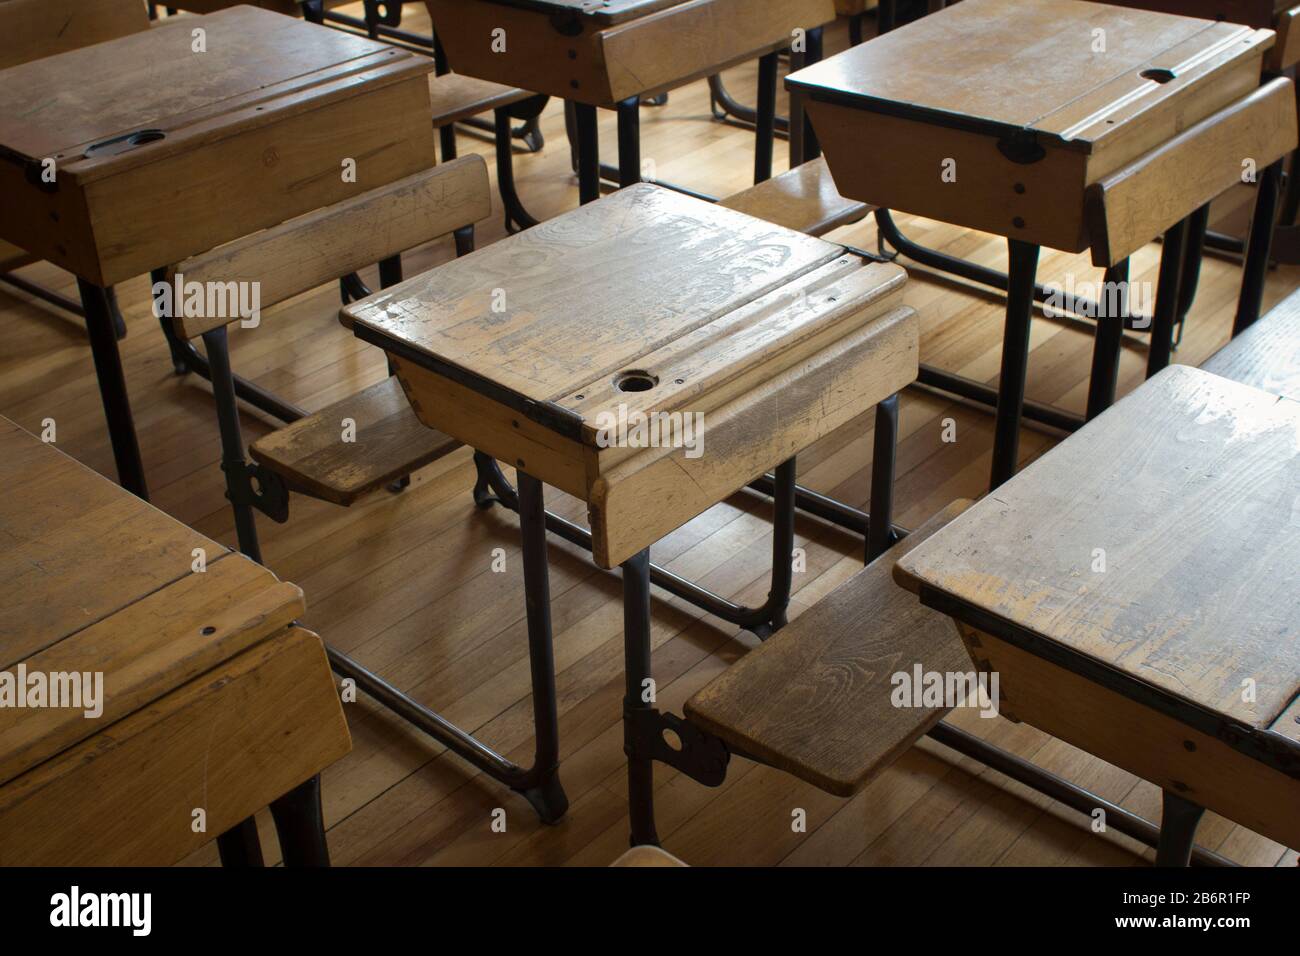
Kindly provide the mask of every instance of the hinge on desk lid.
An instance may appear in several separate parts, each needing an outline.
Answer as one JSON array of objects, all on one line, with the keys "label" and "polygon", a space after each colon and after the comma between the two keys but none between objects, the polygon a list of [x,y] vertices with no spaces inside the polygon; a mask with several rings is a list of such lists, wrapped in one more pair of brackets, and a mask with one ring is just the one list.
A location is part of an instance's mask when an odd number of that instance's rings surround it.
[{"label": "hinge on desk lid", "polygon": [[583,31],[582,19],[576,11],[570,10],[568,11],[552,13],[549,19],[552,27],[561,35],[571,37],[580,35]]},{"label": "hinge on desk lid", "polygon": [[1000,139],[997,144],[998,149],[1004,157],[1017,164],[1031,164],[1039,161],[1045,157],[1046,151],[1038,142],[1035,131],[1026,128],[1017,131]]},{"label": "hinge on desk lid", "polygon": [[[625,751],[629,756],[652,759],[671,766],[702,785],[716,787],[724,781],[730,754],[722,740],[708,733],[681,717],[653,709],[631,708],[624,707]],[[675,748],[668,743],[664,735],[665,730],[671,731],[680,743],[680,749]]]}]

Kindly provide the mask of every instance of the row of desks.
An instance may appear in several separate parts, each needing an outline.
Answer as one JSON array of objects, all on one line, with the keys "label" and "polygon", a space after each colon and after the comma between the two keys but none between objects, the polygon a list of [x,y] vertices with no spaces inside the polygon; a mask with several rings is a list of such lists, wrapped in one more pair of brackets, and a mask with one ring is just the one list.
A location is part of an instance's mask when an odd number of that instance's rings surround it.
[{"label": "row of desks", "polygon": [[[421,418],[520,468],[535,538],[543,480],[589,501],[597,563],[624,566],[632,619],[641,614],[648,662],[648,550],[651,542],[907,384],[918,368],[916,316],[897,305],[898,268],[862,265],[839,248],[639,184],[593,207],[564,217],[351,308],[359,335],[387,349]],[[1020,247],[1092,248],[1100,265],[1112,266],[1167,225],[1134,212],[1150,204],[1176,219],[1210,199],[1239,168],[1238,144],[1259,125],[1243,121],[1219,149],[1208,150],[1199,124],[1234,107],[1270,124],[1247,148],[1268,164],[1295,145],[1294,93],[1288,82],[1255,91],[1271,35],[1253,29],[1047,0],[1024,12],[1006,0],[966,0],[952,9],[795,76],[846,195],[1005,234]],[[124,480],[144,492],[116,353],[96,298],[112,283],[349,195],[359,187],[338,174],[344,159],[361,157],[360,183],[373,187],[432,164],[424,61],[397,50],[259,11],[238,8],[22,67],[0,89],[3,188],[21,197],[19,213],[1,219],[3,235],[80,275]],[[456,68],[595,107],[625,103],[787,44],[796,27],[814,28],[834,13],[828,3],[641,0],[515,0],[452,5],[432,0],[430,9]],[[696,462],[679,449],[638,454],[602,444],[591,423],[621,402],[647,414],[702,409],[714,417],[710,457]],[[1168,198],[1155,189],[1169,166],[1133,167],[1169,143],[1207,163]],[[484,310],[502,283],[517,293],[505,317]],[[995,485],[1015,471],[1015,443],[999,446]],[[1048,38],[1008,64],[1006,57],[1027,30]],[[1012,284],[1013,317],[1029,324],[1024,286]],[[1111,44],[1101,57],[1087,43],[1100,22]],[[60,173],[48,190],[36,174],[46,157]],[[1108,198],[1140,175],[1129,205]],[[72,74],[106,77],[92,88],[67,83]],[[503,18],[508,22],[502,51],[489,42]],[[1004,360],[1004,388],[1024,381]],[[949,159],[956,161],[956,182],[940,178]],[[1032,287],[1032,266],[1014,276]]]}]

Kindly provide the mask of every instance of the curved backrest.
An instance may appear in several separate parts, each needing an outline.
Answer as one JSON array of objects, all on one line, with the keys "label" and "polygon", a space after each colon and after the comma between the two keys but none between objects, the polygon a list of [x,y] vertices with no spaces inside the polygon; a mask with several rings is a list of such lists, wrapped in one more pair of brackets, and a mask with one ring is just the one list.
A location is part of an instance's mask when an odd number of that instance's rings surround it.
[{"label": "curved backrest", "polygon": [[[237,289],[240,283],[258,282],[258,308],[263,309],[490,216],[491,202],[486,164],[480,155],[473,154],[445,163],[188,258],[167,270],[170,285],[179,273],[187,289],[193,281],[214,289]],[[233,308],[205,310],[224,314],[189,315],[179,308],[173,322],[179,335],[190,338],[240,319]]]}]

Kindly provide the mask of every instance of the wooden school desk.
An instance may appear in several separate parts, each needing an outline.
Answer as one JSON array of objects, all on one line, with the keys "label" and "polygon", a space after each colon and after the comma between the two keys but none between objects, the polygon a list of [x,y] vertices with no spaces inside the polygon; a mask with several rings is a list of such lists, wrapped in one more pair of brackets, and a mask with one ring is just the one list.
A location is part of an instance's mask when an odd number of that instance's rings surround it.
[{"label": "wooden school desk", "polygon": [[[628,727],[635,843],[653,842],[650,761],[678,759],[652,742],[676,718],[659,714],[641,695],[650,674],[649,592],[650,582],[730,622],[764,635],[784,624],[792,573],[795,454],[876,404],[895,408],[895,393],[916,376],[918,323],[914,312],[900,303],[905,273],[894,265],[864,263],[838,246],[655,186],[641,183],[418,276],[342,310],[359,337],[388,351],[411,406],[424,424],[476,448],[480,467],[479,503],[496,499],[520,512],[537,738],[536,764],[528,771],[515,767],[416,702],[358,669],[358,685],[487,772],[528,796],[546,821],[556,820],[567,804],[560,786],[545,533],[548,528],[591,551],[598,567],[623,569]],[[774,467],[777,475],[771,592],[762,608],[741,607],[649,563],[649,546]],[[893,428],[878,424],[871,516],[889,530],[887,495],[893,475]],[[590,531],[544,512],[544,482],[587,503]],[[695,431],[657,429],[658,439],[618,428],[674,415]],[[495,461],[516,467],[519,491],[509,486]]]},{"label": "wooden school desk", "polygon": [[925,604],[955,618],[976,667],[1000,674],[1001,710],[1163,787],[1165,808],[1158,861],[1186,864],[1202,808],[1208,808],[1289,847],[1300,846],[1300,519],[1300,404],[1196,369],[1171,365],[898,561],[894,576]]},{"label": "wooden school desk", "polygon": [[[260,9],[240,6],[201,18],[183,17],[148,31],[0,71],[0,237],[77,274],[120,482],[143,497],[147,489],[106,297],[108,286],[434,164],[426,58]],[[355,182],[344,182],[343,161],[356,159]],[[207,52],[194,52],[194,30],[203,30]],[[50,167],[56,174],[51,184],[41,174]]]},{"label": "wooden school desk", "polygon": [[[351,749],[348,731],[319,637],[293,624],[303,610],[302,591],[256,564],[185,527],[0,416],[0,529],[0,681],[58,674],[103,674],[96,716],[86,717],[87,706],[22,707],[16,695],[0,708],[0,865],[172,865],[218,835],[224,861],[248,860],[257,850],[250,816],[270,804],[287,862],[321,863],[327,860],[320,810],[318,773]],[[196,833],[196,811],[202,810],[206,825]]]},{"label": "wooden school desk", "polygon": [[[1167,231],[1148,365],[1152,373],[1168,364],[1191,219],[1202,226],[1209,201],[1242,180],[1248,161],[1259,173],[1256,223],[1272,223],[1281,158],[1297,145],[1294,88],[1287,78],[1260,85],[1261,64],[1274,39],[1272,31],[1071,0],[965,0],[790,76],[786,83],[807,96],[807,107],[840,193],[887,210],[896,209],[1007,237],[1011,256],[991,484],[995,487],[1015,472],[1039,247],[1075,252],[1089,249],[1111,287],[1126,288],[1129,254]],[[1114,396],[1124,309],[1122,303],[1099,318],[1089,402],[1089,415],[1097,414]],[[1258,315],[1271,229],[1252,230],[1236,321],[1242,329]],[[920,380],[962,393],[984,386],[928,368]]]},{"label": "wooden school desk", "polygon": [[796,30],[806,30],[808,63],[820,59],[821,27],[836,17],[832,0],[569,0],[428,0],[429,17],[455,72],[566,99],[574,105],[581,201],[598,199],[601,175],[595,113],[597,106],[618,110],[619,169],[609,174],[622,186],[641,181],[639,101],[755,58],[760,58],[755,182],[770,177],[775,110],[778,51],[791,45]]}]

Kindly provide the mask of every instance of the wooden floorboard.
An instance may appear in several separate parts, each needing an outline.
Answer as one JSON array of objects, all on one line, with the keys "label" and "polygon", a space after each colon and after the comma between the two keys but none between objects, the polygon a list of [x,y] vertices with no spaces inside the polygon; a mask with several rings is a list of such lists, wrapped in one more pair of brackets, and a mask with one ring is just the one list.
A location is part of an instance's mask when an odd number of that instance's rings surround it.
[{"label": "wooden floorboard", "polygon": [[[463,450],[424,469],[401,495],[380,494],[347,509],[294,497],[288,525],[259,521],[267,564],[307,592],[309,627],[520,762],[531,760],[531,712],[517,525],[510,514],[471,505],[472,465]],[[562,738],[562,776],[572,807],[559,827],[542,827],[525,802],[364,699],[347,704],[355,751],[324,774],[324,808],[336,863],[373,865],[605,865],[626,847],[622,738],[621,593],[616,579],[597,570],[572,546],[553,541],[551,575]],[[668,850],[694,865],[1131,865],[1154,855],[1114,832],[1094,832],[1091,820],[925,739],[857,796],[840,801],[780,773],[736,758],[724,786],[708,790],[665,767],[655,768],[659,831]],[[233,546],[234,532],[220,471],[216,420],[206,383],[175,376],[141,276],[118,287],[130,334],[121,346],[154,504],[197,529]],[[34,431],[53,418],[59,448],[110,477],[113,466],[84,332],[74,319],[0,287],[0,319],[8,331],[0,368],[0,412]],[[322,407],[385,376],[384,357],[337,325],[337,290],[327,285],[265,314],[260,328],[232,333],[234,369],[310,410]],[[953,499],[982,493],[990,465],[993,419],[982,410],[920,388],[902,397],[897,489],[898,523],[913,527]],[[750,133],[711,119],[704,82],[671,93],[668,106],[642,110],[642,147],[657,176],[722,196],[745,187],[752,162]],[[656,545],[654,559],[730,597],[760,602],[766,592],[772,530],[764,501],[745,492],[716,507]],[[924,361],[991,384],[997,382],[1002,306],[995,294],[911,267],[907,301],[922,313]],[[755,642],[674,599],[654,606],[654,663],[661,705],[679,712],[683,702]],[[1153,819],[1160,810],[1156,788],[1029,727],[960,709],[950,721]],[[1080,412],[1085,402],[1091,340],[1088,329],[1060,321],[1035,321],[1027,392],[1034,398]],[[519,192],[534,215],[550,218],[578,203],[560,107],[553,101],[543,115],[544,151],[515,155]],[[858,505],[868,498],[872,435],[869,416],[828,437],[800,458],[800,481]],[[796,545],[806,550],[807,570],[796,574],[792,614],[798,614],[855,572],[861,542],[813,519],[799,519]],[[1198,296],[1175,361],[1197,365],[1228,339],[1239,269],[1229,261],[1206,259]],[[1252,865],[1295,865],[1297,853],[1210,816],[1200,830],[1205,846]],[[1005,267],[1005,244],[993,237],[899,215],[912,239],[997,267]],[[1043,251],[1042,281],[1096,281],[1086,257]],[[407,276],[447,260],[454,254],[448,238],[405,256]],[[1120,386],[1126,392],[1143,378],[1145,355],[1137,336],[1123,353]],[[1266,308],[1300,284],[1300,269],[1279,268],[1268,278]],[[831,233],[831,238],[874,249],[876,229],[869,220]],[[1154,283],[1160,248],[1153,244],[1134,257],[1133,280]],[[39,263],[21,274],[73,295],[69,275]],[[756,69],[750,64],[725,75],[734,96],[751,101]],[[1050,448],[1057,437],[1027,428],[1020,455],[1027,462]],[[480,245],[501,239],[500,201],[476,231]],[[250,442],[275,424],[247,410],[244,437]],[[600,113],[607,162],[616,143],[613,113]],[[462,132],[459,148],[491,156],[488,143]],[[552,492],[555,510],[580,520],[582,507]],[[277,854],[265,812],[259,817],[269,857]],[[410,27],[425,28],[423,10],[406,8]],[[491,571],[494,548],[504,552],[505,572]],[[506,812],[506,832],[491,828],[498,807]],[[838,28],[827,39],[832,52],[846,42]],[[187,862],[215,863],[211,846]],[[1224,221],[1240,223],[1240,213],[1225,203]],[[785,168],[784,143],[778,143],[776,170]],[[949,419],[957,440],[942,440]]]}]

